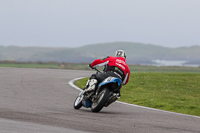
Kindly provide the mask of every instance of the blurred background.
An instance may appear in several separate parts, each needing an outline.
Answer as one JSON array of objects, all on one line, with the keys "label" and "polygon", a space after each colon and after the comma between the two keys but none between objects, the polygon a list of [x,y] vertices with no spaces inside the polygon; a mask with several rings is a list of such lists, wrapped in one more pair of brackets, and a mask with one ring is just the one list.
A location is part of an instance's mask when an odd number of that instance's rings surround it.
[{"label": "blurred background", "polygon": [[8,60],[15,61],[37,61],[48,62],[50,61],[76,63],[89,62],[97,58],[102,58],[109,55],[113,56],[116,49],[124,49],[127,53],[127,62],[130,64],[168,66],[189,66],[198,67],[200,64],[200,15],[200,0],[170,0],[166,1],[154,0],[100,0],[98,1],[90,0],[18,0],[0,0],[0,61]]}]

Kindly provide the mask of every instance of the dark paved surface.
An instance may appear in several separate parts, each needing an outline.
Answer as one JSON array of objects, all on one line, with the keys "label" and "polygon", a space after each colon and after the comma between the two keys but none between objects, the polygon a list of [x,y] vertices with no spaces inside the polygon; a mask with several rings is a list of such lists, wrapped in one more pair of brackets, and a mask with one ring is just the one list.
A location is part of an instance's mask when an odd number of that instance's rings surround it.
[{"label": "dark paved surface", "polygon": [[127,132],[134,133],[200,133],[200,119],[187,116],[185,116],[156,111],[115,103],[108,107],[103,109],[100,113],[92,113],[90,109],[82,108],[79,110],[73,110],[73,103],[75,98],[79,92],[68,85],[69,80],[79,77],[89,76],[93,72],[83,71],[62,70],[48,69],[31,69],[9,68],[0,68],[0,132],[18,132],[22,133],[27,131],[32,132],[88,132],[117,133],[115,132],[123,133]]}]

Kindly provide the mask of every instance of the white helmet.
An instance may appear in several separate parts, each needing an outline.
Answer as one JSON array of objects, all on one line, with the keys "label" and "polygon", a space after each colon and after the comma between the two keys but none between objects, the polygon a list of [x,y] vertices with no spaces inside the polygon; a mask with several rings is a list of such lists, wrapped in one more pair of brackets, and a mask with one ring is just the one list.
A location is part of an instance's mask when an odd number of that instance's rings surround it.
[{"label": "white helmet", "polygon": [[115,57],[124,57],[126,60],[126,53],[122,50],[117,50],[115,53]]}]

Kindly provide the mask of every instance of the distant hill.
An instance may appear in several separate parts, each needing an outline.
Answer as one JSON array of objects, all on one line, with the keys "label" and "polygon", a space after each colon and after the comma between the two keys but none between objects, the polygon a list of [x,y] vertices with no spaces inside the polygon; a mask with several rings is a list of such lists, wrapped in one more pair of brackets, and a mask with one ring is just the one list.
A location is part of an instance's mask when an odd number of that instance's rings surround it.
[{"label": "distant hill", "polygon": [[152,60],[183,60],[187,62],[185,63],[192,64],[199,64],[200,66],[200,46],[185,47],[173,48],[164,47],[150,44],[135,43],[127,42],[115,42],[111,43],[108,43],[88,45],[76,48],[56,48],[34,47],[25,47],[7,46],[9,47],[0,46],[0,60],[26,61],[40,61],[47,62],[51,61],[62,62],[77,63],[90,62],[97,58],[103,58],[107,56],[113,56],[115,51],[119,49],[122,49],[126,51],[127,55],[127,62],[131,64],[153,64]]}]

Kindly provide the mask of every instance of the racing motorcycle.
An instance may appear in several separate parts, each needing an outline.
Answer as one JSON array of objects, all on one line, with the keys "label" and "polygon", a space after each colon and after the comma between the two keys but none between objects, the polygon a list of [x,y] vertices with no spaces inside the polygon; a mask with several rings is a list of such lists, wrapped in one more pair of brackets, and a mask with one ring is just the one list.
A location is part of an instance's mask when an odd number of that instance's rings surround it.
[{"label": "racing motorcycle", "polygon": [[[86,90],[82,90],[77,97],[74,102],[74,108],[76,109],[80,109],[82,106],[86,108],[91,108],[91,111],[94,112],[100,112],[103,107],[107,107],[112,103],[116,101],[119,97],[115,92],[121,88],[122,87],[122,83],[121,79],[116,77],[111,77],[111,76],[105,79],[100,83],[99,83],[95,92],[92,92],[88,93],[84,91]],[[102,72],[95,68],[94,69],[98,72],[96,73],[100,73]]]}]

